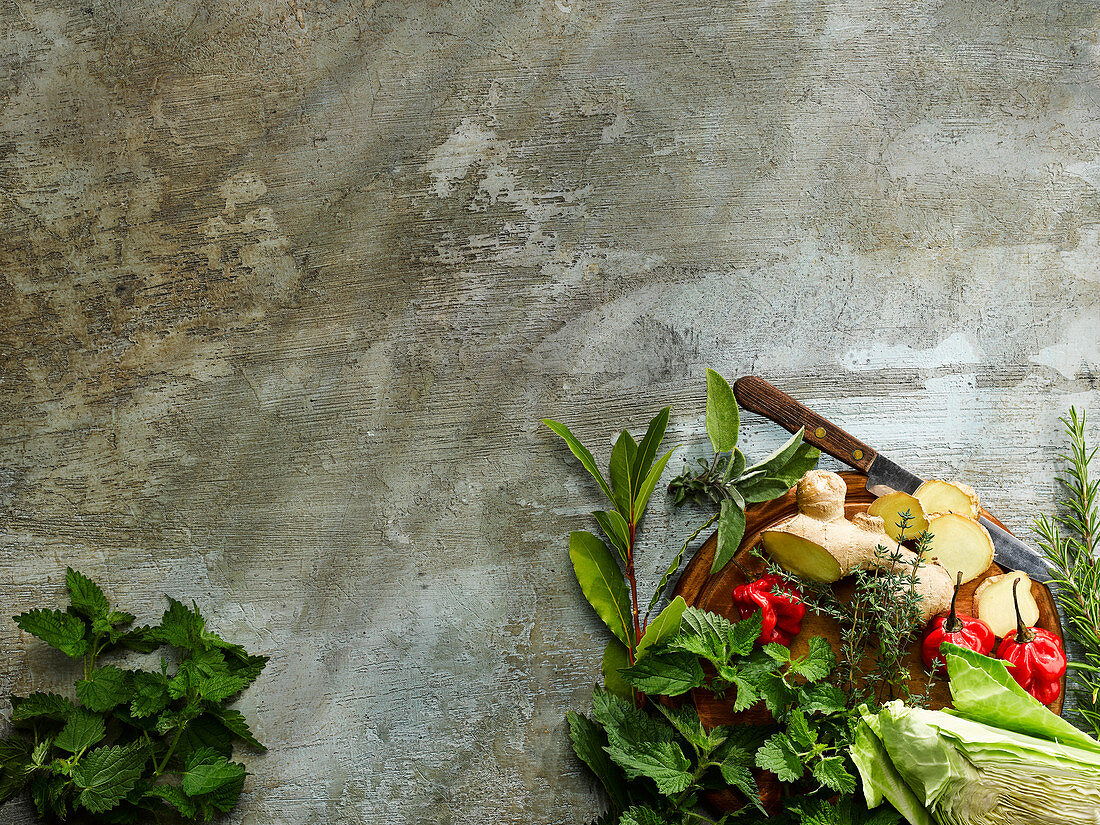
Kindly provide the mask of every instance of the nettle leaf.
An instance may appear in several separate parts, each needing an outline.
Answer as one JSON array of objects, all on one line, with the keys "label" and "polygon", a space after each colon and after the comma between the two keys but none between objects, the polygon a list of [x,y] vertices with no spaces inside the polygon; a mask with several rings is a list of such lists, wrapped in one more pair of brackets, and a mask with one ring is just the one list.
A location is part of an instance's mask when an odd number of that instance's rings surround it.
[{"label": "nettle leaf", "polygon": [[798,704],[806,714],[827,714],[838,713],[845,710],[847,706],[847,698],[842,690],[836,686],[825,683],[816,683],[807,685],[798,691]]},{"label": "nettle leaf", "polygon": [[653,655],[637,661],[633,666],[622,671],[623,678],[636,689],[648,694],[671,696],[678,696],[705,683],[705,675],[696,655],[688,653],[664,653]]},{"label": "nettle leaf", "polygon": [[72,611],[91,620],[100,619],[106,619],[110,611],[110,605],[108,600],[99,585],[89,578],[71,568],[66,569],[66,585],[70,595]]},{"label": "nettle leaf", "polygon": [[654,707],[659,711],[685,740],[706,754],[710,753],[725,741],[725,732],[718,726],[710,735],[704,728],[693,705],[688,702],[678,708],[669,708],[659,703],[654,703]]},{"label": "nettle leaf", "polygon": [[196,805],[180,788],[170,785],[154,785],[146,789],[143,798],[159,798],[174,807],[185,819],[193,819],[198,809]]},{"label": "nettle leaf", "polygon": [[230,673],[246,679],[248,684],[252,684],[264,669],[269,658],[262,655],[241,655],[227,648],[230,655],[226,660]]},{"label": "nettle leaf", "polygon": [[231,756],[234,736],[217,718],[205,712],[205,708],[197,703],[184,707],[181,724],[186,724],[180,737],[176,753],[185,761],[191,753],[205,749],[211,749],[227,757]]},{"label": "nettle leaf", "polygon": [[629,536],[629,524],[616,509],[608,512],[598,511],[592,513],[601,529],[618,552],[620,557],[625,563],[630,543]]},{"label": "nettle leaf", "polygon": [[761,811],[765,812],[756,783],[751,771],[752,757],[740,751],[731,751],[719,764],[719,769],[724,780],[739,791]]},{"label": "nettle leaf", "polygon": [[170,702],[168,677],[164,674],[159,672],[138,671],[133,673],[132,680],[133,697],[130,706],[130,711],[133,716],[139,718],[146,718],[160,713]]},{"label": "nettle leaf", "polygon": [[681,617],[687,605],[684,599],[680,596],[676,596],[649,624],[644,632],[635,652],[636,660],[644,657],[649,649],[665,642],[673,637],[679,632]]},{"label": "nettle leaf", "polygon": [[616,637],[626,645],[632,647],[634,643],[634,631],[629,594],[623,574],[607,546],[596,536],[585,531],[575,531],[570,534],[569,552],[576,576],[586,599]]},{"label": "nettle leaf", "polygon": [[185,763],[185,769],[181,781],[181,788],[188,795],[193,797],[211,793],[228,784],[244,778],[246,771],[244,764],[232,762],[213,748],[201,748],[191,753]]},{"label": "nettle leaf", "polygon": [[127,648],[142,653],[152,652],[162,645],[156,633],[157,628],[149,626],[139,626],[119,635],[117,642]]},{"label": "nettle leaf", "polygon": [[31,759],[33,747],[29,741],[21,737],[14,736],[0,741],[0,805],[21,793],[35,769]]},{"label": "nettle leaf", "polygon": [[746,656],[751,652],[762,628],[762,616],[758,613],[735,624],[722,616],[689,606],[681,615],[680,632],[669,643],[670,648],[690,652],[707,659],[718,665],[728,663],[732,656]]},{"label": "nettle leaf", "polygon": [[126,672],[113,665],[109,665],[94,670],[89,679],[81,680],[76,683],[77,698],[89,709],[100,713],[109,711],[121,704],[129,702],[131,695]]},{"label": "nettle leaf", "polygon": [[593,716],[604,727],[609,739],[634,742],[647,742],[672,741],[673,731],[670,727],[659,722],[638,708],[631,702],[598,689],[593,695]]},{"label": "nettle leaf", "polygon": [[756,765],[775,774],[781,782],[794,782],[802,776],[804,770],[800,755],[785,734],[777,733],[770,738],[756,753]]},{"label": "nettle leaf", "polygon": [[203,699],[210,702],[222,702],[239,693],[248,685],[247,679],[225,672],[227,673],[218,673],[199,681],[196,687],[197,694]]},{"label": "nettle leaf", "polygon": [[649,475],[660,445],[664,438],[669,418],[670,407],[665,407],[651,420],[636,453],[631,470],[632,483],[635,490],[639,489],[643,480]]},{"label": "nettle leaf", "polygon": [[213,715],[223,726],[235,736],[256,749],[262,751],[267,750],[265,746],[257,740],[251,731],[243,714],[236,710],[219,707],[207,710],[209,714]]},{"label": "nettle leaf", "polygon": [[754,683],[768,710],[778,720],[784,719],[794,696],[794,690],[788,686],[780,674],[772,672],[758,674]]},{"label": "nettle leaf", "polygon": [[614,504],[615,498],[612,491],[600,472],[592,455],[571,432],[564,424],[548,419],[541,419],[543,423],[561,437],[566,443],[570,450],[597,482],[608,499]]},{"label": "nettle leaf", "polygon": [[847,794],[855,792],[856,783],[855,777],[847,771],[843,758],[839,756],[831,756],[822,758],[811,765],[811,772],[815,779],[823,785],[836,792]]},{"label": "nettle leaf", "polygon": [[805,716],[798,708],[791,712],[787,724],[787,734],[793,744],[803,751],[811,750],[817,742],[817,734],[811,729]]},{"label": "nettle leaf", "polygon": [[725,567],[735,556],[744,536],[746,521],[745,512],[729,499],[723,499],[720,506],[717,543],[715,554],[711,569],[711,575],[715,574]]},{"label": "nettle leaf", "polygon": [[84,750],[103,739],[106,733],[106,725],[102,716],[82,708],[77,708],[69,717],[65,725],[54,740],[54,745],[59,748],[75,754]]},{"label": "nettle leaf", "polygon": [[149,756],[143,743],[133,743],[127,746],[101,747],[86,754],[73,768],[72,779],[77,788],[81,789],[77,801],[83,807],[93,813],[101,813],[117,806],[134,788]]},{"label": "nettle leaf", "polygon": [[33,719],[44,718],[57,721],[65,721],[75,707],[69,699],[53,693],[36,692],[26,697],[11,696],[12,709],[12,722],[19,722]]},{"label": "nettle leaf", "polygon": [[634,498],[635,486],[631,471],[637,451],[637,445],[628,431],[622,430],[613,448],[610,459],[609,472],[610,483],[618,512],[625,516],[630,517]]},{"label": "nettle leaf", "polygon": [[585,715],[570,712],[566,714],[569,727],[569,733],[574,752],[580,760],[586,764],[606,790],[614,811],[621,811],[628,805],[629,799],[622,770],[610,759],[605,750],[608,744],[607,736],[599,725]]},{"label": "nettle leaf", "polygon": [[824,637],[816,636],[810,639],[808,652],[805,656],[791,660],[788,666],[791,672],[801,676],[809,682],[816,682],[828,676],[836,665],[836,657],[828,641]]},{"label": "nettle leaf", "polygon": [[691,762],[687,759],[679,745],[673,742],[641,743],[610,741],[606,751],[611,757],[625,772],[628,778],[635,779],[644,776],[654,781],[660,793],[669,797],[683,791],[692,783]]},{"label": "nettle leaf", "polygon": [[668,825],[668,821],[662,816],[651,808],[647,806],[641,806],[635,805],[626,810],[617,821],[619,825]]},{"label": "nettle leaf", "polygon": [[79,617],[57,610],[35,609],[14,617],[14,621],[22,629],[71,657],[80,657],[86,653],[88,645],[85,639],[86,625]]},{"label": "nettle leaf", "polygon": [[705,426],[715,454],[731,451],[737,446],[739,428],[739,409],[732,389],[726,380],[714,370],[708,368],[706,372],[707,388],[707,396]]},{"label": "nettle leaf", "polygon": [[205,628],[205,621],[197,609],[192,609],[169,596],[169,608],[164,613],[160,626],[149,631],[146,635],[168,645],[192,651],[204,650],[203,632]]}]

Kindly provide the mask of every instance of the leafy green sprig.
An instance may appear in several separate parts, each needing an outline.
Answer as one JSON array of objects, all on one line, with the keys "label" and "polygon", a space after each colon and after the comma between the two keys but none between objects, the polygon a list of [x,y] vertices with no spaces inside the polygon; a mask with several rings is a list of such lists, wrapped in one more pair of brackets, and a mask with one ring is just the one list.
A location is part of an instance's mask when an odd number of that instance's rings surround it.
[{"label": "leafy green sprig", "polygon": [[713,370],[707,369],[707,388],[706,428],[714,453],[711,462],[699,458],[699,471],[687,468],[668,485],[675,506],[690,502],[719,506],[717,546],[711,572],[716,573],[734,557],[744,536],[745,524],[745,509],[748,504],[772,500],[785,494],[805,472],[816,467],[820,451],[802,441],[802,428],[772,455],[750,466],[745,455],[738,447],[740,418],[738,405],[732,389],[724,378]]},{"label": "leafy green sprig", "polygon": [[[174,816],[188,821],[209,820],[234,808],[243,787],[246,766],[231,760],[235,741],[263,750],[241,713],[227,706],[257,678],[267,661],[209,631],[199,611],[171,598],[159,625],[130,628],[136,616],[113,609],[100,586],[71,567],[65,575],[70,602],[66,610],[35,609],[14,617],[18,626],[70,657],[83,661],[83,678],[75,683],[75,700],[49,691],[11,697],[14,734],[0,741],[0,804],[27,790],[40,817],[53,822],[76,816],[93,823],[137,823]],[[164,659],[159,670],[123,669],[114,664],[101,664],[101,656],[127,649],[148,654],[164,645],[176,650],[179,661],[173,673]]]},{"label": "leafy green sprig", "polygon": [[[897,697],[914,706],[926,702],[925,694],[911,690],[905,657],[922,626],[922,596],[914,587],[933,537],[925,531],[913,538],[915,557],[911,561],[900,541],[891,547],[877,546],[875,552],[882,565],[876,570],[857,570],[852,574],[854,589],[849,598],[839,599],[834,586],[798,579],[808,610],[833,619],[840,627],[839,657],[834,681],[849,698],[849,707],[855,707],[865,703],[873,707]],[[897,525],[904,541],[914,520],[910,512],[900,513]],[[768,561],[769,572],[791,576],[772,562]]]},{"label": "leafy green sprig", "polygon": [[1095,736],[1100,737],[1100,556],[1100,509],[1098,502],[1100,479],[1090,478],[1090,469],[1098,448],[1089,449],[1085,436],[1085,414],[1071,407],[1068,416],[1061,419],[1070,443],[1070,452],[1058,455],[1069,466],[1055,478],[1064,498],[1059,502],[1062,511],[1051,518],[1043,514],[1034,522],[1040,546],[1046,558],[1059,604],[1068,630],[1081,646],[1084,661],[1070,661],[1069,666],[1075,669],[1079,688],[1075,693],[1078,701],[1077,713]]},{"label": "leafy green sprig", "polygon": [[[853,794],[857,782],[847,753],[852,728],[845,693],[825,681],[835,668],[835,656],[825,639],[813,638],[805,655],[795,656],[783,645],[754,646],[762,625],[759,615],[734,623],[719,615],[687,607],[678,632],[655,647],[646,658],[621,672],[625,681],[647,695],[680,696],[698,687],[718,692],[734,691],[734,710],[745,710],[763,702],[773,722],[704,729],[692,705],[675,706],[672,700],[650,701],[642,708],[603,690],[595,692],[592,717],[568,714],[573,749],[605,787],[612,810],[600,822],[639,823],[726,822],[745,819],[754,809],[758,818],[767,814],[753,770],[768,770],[791,789],[782,808],[769,822],[796,821],[802,810],[820,810],[813,803]],[[714,820],[701,808],[706,790],[732,786],[745,797],[746,808]]]}]

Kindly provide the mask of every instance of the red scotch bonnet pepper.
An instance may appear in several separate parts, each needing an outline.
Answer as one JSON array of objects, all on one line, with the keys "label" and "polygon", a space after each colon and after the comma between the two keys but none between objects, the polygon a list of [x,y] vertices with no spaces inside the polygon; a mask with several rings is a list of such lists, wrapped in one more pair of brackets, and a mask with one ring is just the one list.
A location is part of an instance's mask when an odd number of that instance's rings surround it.
[{"label": "red scotch bonnet pepper", "polygon": [[1009,671],[1022,688],[1043,704],[1049,704],[1056,700],[1060,691],[1060,681],[1067,669],[1067,660],[1062,643],[1056,634],[1041,628],[1024,626],[1020,613],[1016,589],[1018,580],[1013,583],[1013,596],[1018,625],[1016,630],[1004,638],[997,650],[997,657],[1005,661]]},{"label": "red scotch bonnet pepper", "polygon": [[951,603],[950,611],[947,615],[934,618],[928,627],[921,647],[922,659],[927,669],[946,675],[946,665],[940,653],[940,646],[946,642],[972,650],[983,655],[988,655],[992,652],[995,642],[995,633],[983,620],[956,612],[956,603],[962,576],[961,570],[958,574]]},{"label": "red scotch bonnet pepper", "polygon": [[762,629],[758,640],[762,643],[778,643],[789,647],[792,638],[799,633],[805,610],[801,592],[796,587],[773,574],[768,574],[733,589],[733,604],[742,620],[748,618],[758,612],[762,613]]}]

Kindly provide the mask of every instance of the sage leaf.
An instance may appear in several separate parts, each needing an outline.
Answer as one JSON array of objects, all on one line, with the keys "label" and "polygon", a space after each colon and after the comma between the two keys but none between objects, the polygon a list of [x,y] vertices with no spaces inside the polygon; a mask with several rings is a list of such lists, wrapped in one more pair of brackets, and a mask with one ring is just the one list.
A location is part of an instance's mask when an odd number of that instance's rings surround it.
[{"label": "sage leaf", "polygon": [[605,648],[601,663],[601,672],[603,676],[605,688],[609,693],[632,702],[634,698],[634,690],[623,678],[620,671],[630,666],[629,652],[626,646],[616,638],[611,638]]},{"label": "sage leaf", "polygon": [[784,479],[757,476],[745,483],[737,485],[737,490],[747,504],[772,500],[785,494],[793,486]]},{"label": "sage leaf", "polygon": [[745,470],[745,475],[760,471],[767,475],[784,466],[795,454],[802,442],[804,427],[795,432],[782,446],[766,458]]},{"label": "sage leaf", "polygon": [[648,476],[659,447],[664,438],[670,411],[670,407],[665,407],[650,421],[647,431],[638,448],[631,471],[632,481],[635,490],[639,489],[643,480]]},{"label": "sage leaf", "polygon": [[599,616],[618,639],[630,648],[634,646],[634,634],[629,595],[624,576],[606,544],[593,534],[585,531],[575,531],[570,534],[569,553],[577,579],[586,598]]},{"label": "sage leaf", "polygon": [[615,500],[612,491],[600,472],[591,453],[572,433],[566,425],[549,419],[541,419],[543,423],[563,439],[573,454],[598,483],[601,489],[613,504]]},{"label": "sage leaf", "polygon": [[617,510],[607,512],[599,511],[592,513],[601,529],[618,551],[625,565],[630,544],[629,535],[629,526],[624,518]]},{"label": "sage leaf", "polygon": [[661,611],[647,627],[637,646],[635,656],[636,660],[641,659],[649,649],[668,640],[673,637],[679,632],[681,617],[687,606],[686,602],[681,596],[677,596]]},{"label": "sage leaf", "polygon": [[743,452],[739,449],[735,448],[732,453],[728,462],[722,478],[723,483],[727,483],[734,479],[739,479],[745,471],[747,460]]},{"label": "sage leaf", "polygon": [[624,429],[620,434],[613,448],[610,460],[609,470],[610,482],[616,507],[622,515],[629,517],[634,497],[635,486],[632,474],[632,467],[638,448],[629,432]]},{"label": "sage leaf", "polygon": [[783,466],[770,472],[771,476],[787,483],[788,487],[794,486],[805,473],[816,467],[821,454],[819,449],[803,441],[798,447],[793,457],[788,460]]},{"label": "sage leaf", "polygon": [[674,450],[670,450],[661,457],[651,468],[638,490],[633,508],[633,523],[637,524],[641,519],[649,499]]},{"label": "sage leaf", "polygon": [[729,500],[723,500],[719,514],[717,543],[714,560],[711,569],[712,574],[717,573],[733,559],[738,550],[745,531],[745,512]]},{"label": "sage leaf", "polygon": [[709,367],[706,371],[707,385],[707,396],[705,426],[715,454],[731,451],[737,446],[739,427],[739,409],[731,387],[723,377]]}]

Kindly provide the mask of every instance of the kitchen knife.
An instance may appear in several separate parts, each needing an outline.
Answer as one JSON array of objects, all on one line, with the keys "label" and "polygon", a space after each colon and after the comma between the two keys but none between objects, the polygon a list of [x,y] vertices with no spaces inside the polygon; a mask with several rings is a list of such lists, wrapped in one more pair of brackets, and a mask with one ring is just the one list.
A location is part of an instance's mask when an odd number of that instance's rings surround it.
[{"label": "kitchen knife", "polygon": [[[803,439],[844,463],[868,475],[867,490],[877,496],[894,489],[912,494],[923,480],[793,399],[758,376],[746,376],[737,380],[733,387],[736,400],[741,407],[768,418],[794,433],[804,427]],[[1034,581],[1049,583],[1050,575],[1045,561],[1025,543],[985,517],[981,517],[980,522],[988,531],[993,542],[996,562],[1004,568],[1025,572]]]}]

